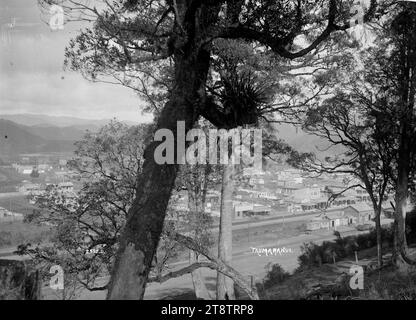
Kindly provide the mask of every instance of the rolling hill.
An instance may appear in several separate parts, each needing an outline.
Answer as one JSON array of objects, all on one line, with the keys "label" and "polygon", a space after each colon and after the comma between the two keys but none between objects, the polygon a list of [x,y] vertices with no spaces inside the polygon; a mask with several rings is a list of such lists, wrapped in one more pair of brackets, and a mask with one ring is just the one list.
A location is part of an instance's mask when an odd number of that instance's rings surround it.
[{"label": "rolling hill", "polygon": [[[108,123],[111,120],[93,120],[81,119],[73,117],[57,117],[44,115],[26,114],[19,114],[15,115],[0,115],[0,155],[15,155],[20,153],[49,152],[70,152],[74,150],[73,142],[81,139],[87,129],[93,131]],[[328,143],[323,139],[303,131],[290,124],[280,124],[275,126],[276,130],[276,137],[284,140],[295,149],[301,152],[314,152],[320,160],[329,155],[334,155],[343,151],[339,148],[332,148],[328,149]],[[132,122],[127,124],[135,124]]]},{"label": "rolling hill", "polygon": [[[89,128],[98,128],[108,123],[111,119],[103,119],[99,120],[91,119],[83,119],[74,117],[60,116],[52,116],[40,114],[29,114],[6,114],[0,115],[0,118],[14,122],[18,124],[26,126],[47,127],[73,127],[82,129]],[[122,121],[127,124],[131,125],[138,124],[136,122]]]},{"label": "rolling hill", "polygon": [[32,134],[40,137],[47,140],[75,141],[80,140],[86,132],[86,129],[82,129],[75,126],[67,127],[42,126],[21,126],[23,129]]},{"label": "rolling hill", "polygon": [[28,131],[25,127],[8,120],[0,119],[0,155],[8,156],[23,153],[61,152],[70,152],[74,150],[74,140],[64,140],[54,139],[47,139]]},{"label": "rolling hill", "polygon": [[[110,119],[95,120],[61,116],[53,116],[38,114],[0,114],[0,156],[15,155],[22,153],[61,152],[72,152],[74,149],[74,142],[80,140],[85,134],[86,130],[95,131],[101,127],[109,123]],[[128,125],[135,125],[136,123],[129,121],[122,121]]]},{"label": "rolling hill", "polygon": [[277,130],[276,137],[282,139],[295,149],[301,152],[313,152],[318,158],[322,160],[327,156],[331,156],[343,152],[343,149],[340,147],[332,147],[328,149],[330,144],[324,139],[306,132],[301,129],[289,124],[279,124],[275,126],[276,130]]}]

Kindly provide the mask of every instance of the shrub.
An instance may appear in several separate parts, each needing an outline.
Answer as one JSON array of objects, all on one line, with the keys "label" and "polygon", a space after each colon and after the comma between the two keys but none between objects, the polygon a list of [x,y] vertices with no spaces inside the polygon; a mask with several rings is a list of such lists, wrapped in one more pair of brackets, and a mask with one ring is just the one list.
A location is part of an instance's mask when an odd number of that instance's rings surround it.
[{"label": "shrub", "polygon": [[[315,244],[311,242],[309,243],[305,243],[301,248],[301,254],[298,258],[299,266],[298,271],[313,267],[320,266],[324,263],[332,263],[334,256],[337,260],[345,258],[354,254],[354,251],[367,249],[377,246],[376,230],[372,230],[370,233],[352,236],[342,238],[339,233],[335,234],[338,238],[333,242],[325,241],[320,245]],[[391,246],[393,243],[394,234],[392,228],[384,228],[381,230],[383,242],[384,242]]]},{"label": "shrub", "polygon": [[363,225],[359,225],[355,228],[359,231],[361,231],[372,230],[374,228],[371,224],[361,224]]},{"label": "shrub", "polygon": [[305,243],[301,246],[301,250],[302,254],[298,257],[299,267],[298,269],[301,270],[305,268],[310,268],[316,266],[321,266],[323,262],[322,259],[321,248],[322,247],[312,242],[309,243]]},{"label": "shrub", "polygon": [[279,264],[273,264],[269,263],[266,267],[267,271],[266,277],[263,281],[263,285],[265,289],[267,289],[275,285],[280,284],[286,280],[290,275],[290,274],[283,269]]},{"label": "shrub", "polygon": [[367,283],[366,287],[365,292],[362,297],[367,299],[371,299],[402,300],[416,300],[416,274],[414,273],[401,274],[394,270],[389,273],[385,273],[381,279],[377,276],[371,278],[366,281]]}]

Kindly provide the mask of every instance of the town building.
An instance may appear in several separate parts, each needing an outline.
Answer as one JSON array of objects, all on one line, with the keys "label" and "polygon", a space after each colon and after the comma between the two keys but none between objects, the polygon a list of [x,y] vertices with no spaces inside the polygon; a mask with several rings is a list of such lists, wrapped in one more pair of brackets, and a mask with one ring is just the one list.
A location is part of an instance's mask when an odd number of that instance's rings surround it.
[{"label": "town building", "polygon": [[291,193],[293,200],[294,201],[298,203],[304,203],[310,201],[321,199],[322,199],[321,187],[316,185],[308,187],[303,187],[296,189]]},{"label": "town building", "polygon": [[42,193],[44,191],[41,185],[42,184],[37,184],[31,183],[25,182],[27,183],[23,183],[23,185],[18,188],[18,191],[23,194],[28,195],[38,195]]},{"label": "town building", "polygon": [[348,206],[342,210],[334,210],[325,212],[318,215],[312,219],[308,222],[306,228],[308,231],[312,231],[324,229],[336,229],[342,226],[355,226],[369,224],[373,222],[374,215],[374,211],[368,204],[364,203],[361,203]]},{"label": "town building", "polygon": [[267,206],[259,204],[253,203],[241,202],[235,201],[234,204],[234,213],[233,218],[237,220],[242,219],[247,217],[258,216],[265,216],[270,214],[271,210],[271,208]]},{"label": "town building", "polygon": [[63,192],[67,193],[75,191],[74,190],[74,184],[71,182],[63,182],[58,184],[58,189]]},{"label": "town building", "polygon": [[349,206],[344,209],[345,214],[351,219],[351,224],[358,224],[356,225],[365,224],[371,222],[375,215],[372,207],[366,203],[362,202],[364,203],[359,203],[352,205]]}]

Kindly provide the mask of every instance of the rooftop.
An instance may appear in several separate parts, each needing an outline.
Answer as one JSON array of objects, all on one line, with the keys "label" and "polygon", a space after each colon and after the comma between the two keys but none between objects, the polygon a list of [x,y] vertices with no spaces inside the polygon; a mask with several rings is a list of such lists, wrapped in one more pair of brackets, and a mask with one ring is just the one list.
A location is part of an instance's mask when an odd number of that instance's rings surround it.
[{"label": "rooftop", "polygon": [[350,207],[354,209],[359,212],[370,211],[372,211],[373,210],[371,206],[364,202],[359,202],[361,203],[355,203],[357,204],[350,205],[345,208],[346,209]]}]

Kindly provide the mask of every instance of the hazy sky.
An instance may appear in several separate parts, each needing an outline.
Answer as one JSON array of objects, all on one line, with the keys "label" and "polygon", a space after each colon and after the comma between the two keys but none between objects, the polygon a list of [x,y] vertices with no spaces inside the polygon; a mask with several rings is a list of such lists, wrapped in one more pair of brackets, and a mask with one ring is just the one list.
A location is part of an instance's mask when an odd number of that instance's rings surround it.
[{"label": "hazy sky", "polygon": [[[38,113],[43,114],[73,116],[83,118],[100,119],[117,117],[118,119],[142,122],[151,119],[149,115],[142,115],[140,107],[142,103],[132,90],[119,86],[89,82],[76,73],[68,71],[63,71],[64,49],[70,38],[77,34],[80,25],[71,24],[65,25],[64,30],[52,31],[44,21],[37,4],[37,0],[0,0],[0,24],[1,28],[0,47],[0,114],[11,113]],[[17,24],[12,28],[7,26],[14,18]]]}]

